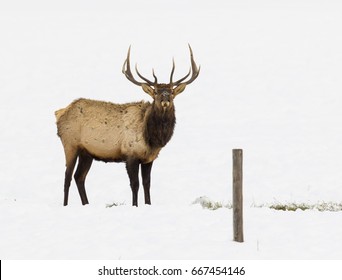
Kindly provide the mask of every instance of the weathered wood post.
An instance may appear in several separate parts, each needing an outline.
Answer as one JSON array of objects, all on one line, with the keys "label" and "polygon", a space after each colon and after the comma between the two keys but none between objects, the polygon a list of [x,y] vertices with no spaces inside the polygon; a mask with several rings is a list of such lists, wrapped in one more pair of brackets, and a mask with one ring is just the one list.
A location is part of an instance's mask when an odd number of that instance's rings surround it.
[{"label": "weathered wood post", "polygon": [[244,242],[243,231],[243,149],[233,149],[233,229],[234,241],[240,242]]}]

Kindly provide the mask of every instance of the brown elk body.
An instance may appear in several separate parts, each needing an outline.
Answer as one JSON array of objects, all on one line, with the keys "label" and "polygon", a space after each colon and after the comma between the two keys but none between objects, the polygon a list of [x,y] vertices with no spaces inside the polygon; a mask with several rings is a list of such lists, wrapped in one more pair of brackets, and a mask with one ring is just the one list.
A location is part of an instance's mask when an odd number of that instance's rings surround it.
[{"label": "brown elk body", "polygon": [[[199,71],[194,61],[192,51],[189,45],[191,58],[191,69],[187,75],[176,82],[172,81],[175,66],[173,62],[169,85],[157,83],[157,78],[153,72],[155,81],[151,82],[140,74],[136,67],[137,75],[147,83],[137,82],[130,71],[130,48],[123,67],[123,72],[129,81],[139,86],[153,98],[153,102],[140,102],[121,104],[92,100],[82,98],[74,101],[68,106],[55,112],[57,121],[58,135],[61,139],[65,153],[66,165],[64,188],[64,205],[68,204],[69,189],[75,165],[78,159],[78,164],[74,177],[83,205],[89,204],[85,189],[85,180],[94,159],[106,162],[125,162],[133,196],[133,206],[138,206],[139,172],[140,165],[146,205],[151,204],[150,193],[150,175],[153,162],[157,157],[160,151],[172,137],[176,121],[173,100],[175,96],[183,91],[185,87],[197,78]],[[192,74],[189,80],[184,82],[191,72]]]}]

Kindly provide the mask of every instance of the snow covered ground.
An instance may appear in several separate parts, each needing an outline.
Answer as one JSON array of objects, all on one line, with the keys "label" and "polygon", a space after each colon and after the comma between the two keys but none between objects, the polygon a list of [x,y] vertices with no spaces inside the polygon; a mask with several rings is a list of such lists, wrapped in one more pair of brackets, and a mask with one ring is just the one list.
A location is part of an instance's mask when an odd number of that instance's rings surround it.
[{"label": "snow covered ground", "polygon": [[[341,6],[332,1],[261,1],[257,4],[249,1],[178,1],[116,1],[111,6],[93,7],[88,0],[68,7],[40,7],[43,11],[20,5],[12,7],[11,11],[0,10],[0,142],[0,259],[342,259],[342,213],[311,211],[281,212],[264,208],[256,208],[251,205],[278,202],[342,202],[342,67]],[[90,205],[82,206],[74,182],[71,187],[69,206],[63,207],[64,156],[62,146],[56,134],[54,111],[81,97],[117,102],[150,100],[149,96],[122,75],[121,68],[130,44],[132,63],[138,62],[141,73],[149,75],[153,66],[160,80],[168,81],[173,56],[176,62],[176,76],[180,77],[186,73],[190,64],[187,43],[191,43],[196,61],[201,65],[200,77],[176,98],[177,123],[174,137],[162,151],[152,170],[152,206],[144,206],[141,191],[139,208],[131,208],[131,194],[128,178],[123,164],[94,163],[86,182]],[[232,241],[232,211],[228,209],[210,211],[192,203],[197,197],[206,196],[215,201],[231,202],[231,151],[234,147],[244,149],[245,242],[241,245]],[[106,203],[126,203],[117,207],[106,208]]]}]

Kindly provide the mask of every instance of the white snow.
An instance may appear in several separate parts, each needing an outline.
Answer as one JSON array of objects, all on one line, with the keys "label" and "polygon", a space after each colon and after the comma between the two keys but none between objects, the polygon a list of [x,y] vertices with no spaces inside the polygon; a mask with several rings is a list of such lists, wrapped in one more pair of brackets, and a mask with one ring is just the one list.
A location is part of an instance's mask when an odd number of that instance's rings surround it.
[{"label": "white snow", "polygon": [[[341,6],[332,1],[261,1],[257,4],[249,1],[182,1],[133,0],[109,2],[97,7],[90,0],[69,6],[41,6],[41,12],[30,6],[14,5],[0,10],[0,156],[0,259],[342,259],[342,213],[311,211],[284,212],[250,206],[278,201],[314,203],[320,201],[342,202],[342,65]],[[140,189],[139,208],[132,208],[128,177],[124,165],[95,162],[87,178],[86,187],[90,205],[82,206],[74,181],[70,190],[69,206],[63,207],[64,156],[62,146],[56,134],[54,111],[81,97],[110,101],[118,103],[151,99],[142,90],[128,81],[120,71],[129,45],[132,45],[131,56],[132,63],[137,62],[142,73],[150,75],[153,66],[160,80],[168,81],[173,56],[176,62],[176,77],[184,76],[190,65],[187,43],[192,45],[196,62],[201,65],[201,74],[176,100],[177,123],[174,136],[155,162],[152,172],[152,206],[143,206],[143,193]],[[244,149],[244,218],[245,243],[232,242],[232,211],[225,208],[211,211],[191,203],[199,197],[206,196],[215,201],[231,202],[231,151],[234,147]],[[117,207],[106,208],[106,203],[126,203]]]}]

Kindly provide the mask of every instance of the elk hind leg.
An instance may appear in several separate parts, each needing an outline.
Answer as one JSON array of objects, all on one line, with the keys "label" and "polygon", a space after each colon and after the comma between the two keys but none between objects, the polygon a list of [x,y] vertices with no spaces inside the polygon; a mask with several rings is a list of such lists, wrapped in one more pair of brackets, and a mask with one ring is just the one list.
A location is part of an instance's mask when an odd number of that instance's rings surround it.
[{"label": "elk hind leg", "polygon": [[74,177],[79,193],[82,203],[82,205],[89,204],[86,193],[85,186],[85,180],[89,170],[90,170],[92,164],[93,158],[89,155],[85,153],[80,153],[78,161],[78,164]]},{"label": "elk hind leg", "polygon": [[139,176],[138,178],[139,173],[139,169],[140,161],[136,159],[129,159],[126,163],[126,167],[128,175],[130,180],[130,184],[132,192],[132,197],[133,195],[132,201],[132,205],[134,206],[138,206],[138,200],[139,180]]},{"label": "elk hind leg", "polygon": [[65,181],[64,182],[64,201],[63,205],[67,207],[68,203],[69,190],[71,182],[72,176],[77,159],[78,155],[78,153],[76,150],[72,149],[65,149],[66,161]]},{"label": "elk hind leg", "polygon": [[153,161],[152,162],[144,164],[141,164],[142,179],[143,183],[145,200],[145,204],[151,204],[150,191],[151,173],[151,172]]}]

